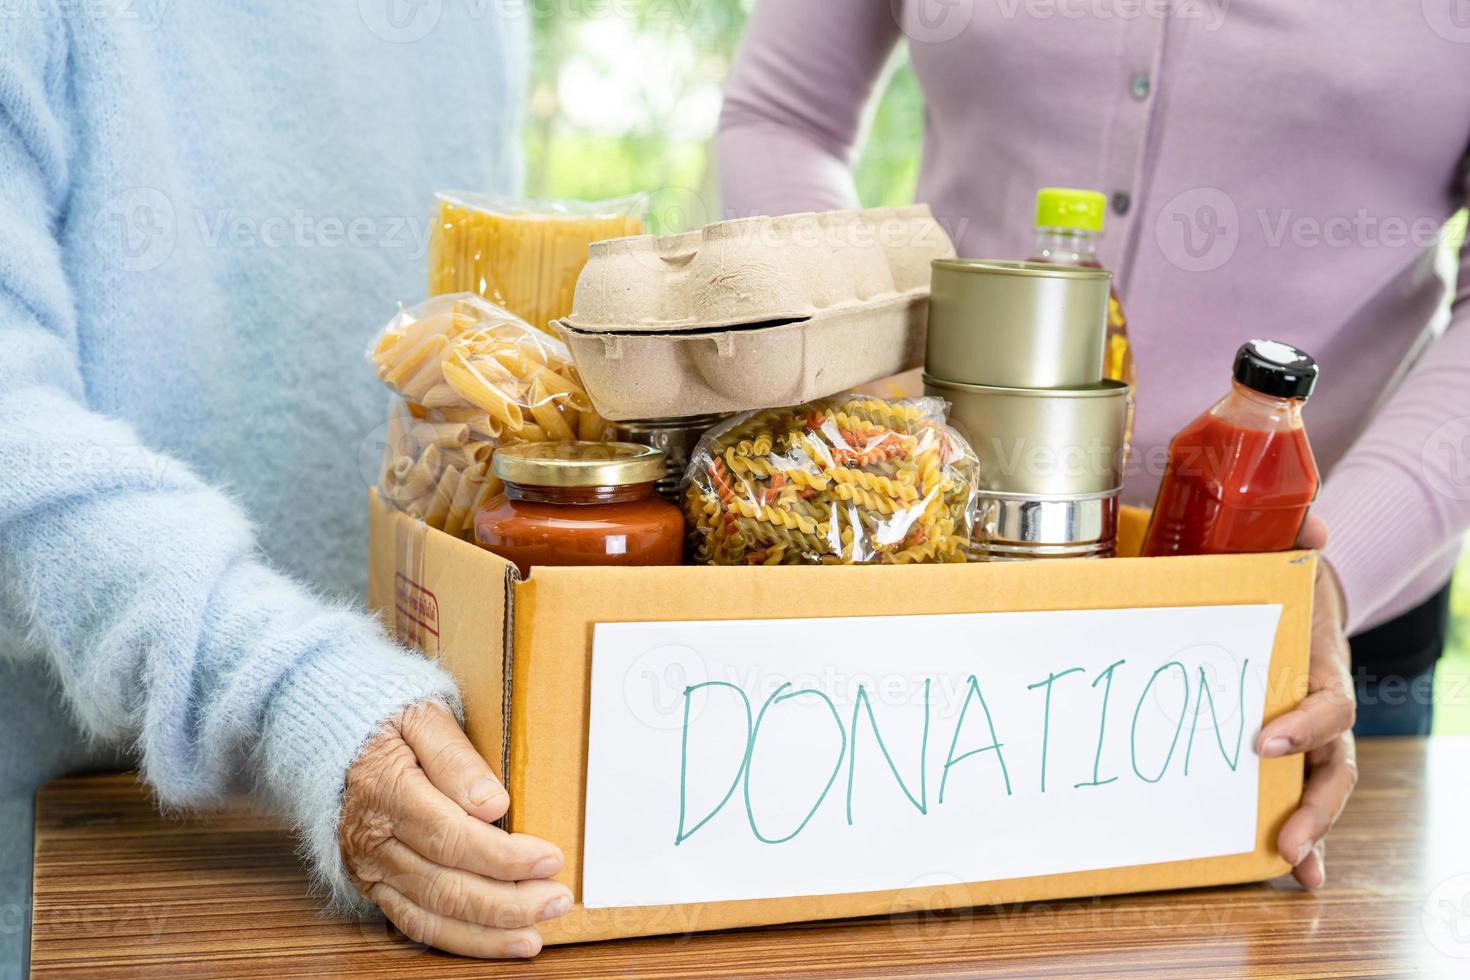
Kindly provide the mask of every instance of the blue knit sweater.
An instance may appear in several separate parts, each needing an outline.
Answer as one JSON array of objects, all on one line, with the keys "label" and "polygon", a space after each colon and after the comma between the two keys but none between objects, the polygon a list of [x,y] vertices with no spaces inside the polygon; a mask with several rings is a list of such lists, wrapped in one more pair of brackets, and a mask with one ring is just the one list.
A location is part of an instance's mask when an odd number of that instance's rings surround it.
[{"label": "blue knit sweater", "polygon": [[0,810],[0,900],[8,909],[2,941],[19,951],[14,912],[29,887],[30,798],[40,781],[86,766],[135,761],[165,807],[195,807],[246,787],[275,801],[301,830],[306,856],[340,903],[352,902],[334,841],[344,771],[374,727],[408,701],[456,697],[445,673],[390,643],[357,605],[365,578],[365,493],[373,473],[359,452],[384,417],[386,399],[362,359],[374,328],[425,292],[425,239],[432,191],[453,185],[512,194],[518,178],[517,124],[527,66],[524,23],[504,20],[506,5],[458,0],[227,0],[213,3],[136,0],[57,4],[29,0],[0,10]]}]

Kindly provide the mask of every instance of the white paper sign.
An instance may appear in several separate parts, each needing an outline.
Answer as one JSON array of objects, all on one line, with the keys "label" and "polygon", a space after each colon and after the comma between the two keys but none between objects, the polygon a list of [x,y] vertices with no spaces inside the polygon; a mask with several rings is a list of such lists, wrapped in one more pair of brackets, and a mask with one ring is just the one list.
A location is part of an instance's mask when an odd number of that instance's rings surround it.
[{"label": "white paper sign", "polygon": [[583,902],[593,908],[845,893],[1087,870],[1247,852],[1255,846],[1258,785],[1253,740],[1260,727],[1278,604],[1154,609],[688,623],[601,624],[595,627],[585,823]]}]

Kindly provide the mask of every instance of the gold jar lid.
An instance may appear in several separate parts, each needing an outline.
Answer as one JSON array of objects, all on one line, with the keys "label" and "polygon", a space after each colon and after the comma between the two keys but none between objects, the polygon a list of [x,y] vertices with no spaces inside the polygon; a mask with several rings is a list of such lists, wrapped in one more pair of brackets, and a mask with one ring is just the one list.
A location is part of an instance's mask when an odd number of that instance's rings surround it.
[{"label": "gold jar lid", "polygon": [[666,466],[663,451],[652,447],[630,443],[608,442],[559,442],[555,443],[530,443],[499,448],[492,455],[493,474],[508,483],[548,487],[589,487],[624,486],[655,482],[665,476]]}]

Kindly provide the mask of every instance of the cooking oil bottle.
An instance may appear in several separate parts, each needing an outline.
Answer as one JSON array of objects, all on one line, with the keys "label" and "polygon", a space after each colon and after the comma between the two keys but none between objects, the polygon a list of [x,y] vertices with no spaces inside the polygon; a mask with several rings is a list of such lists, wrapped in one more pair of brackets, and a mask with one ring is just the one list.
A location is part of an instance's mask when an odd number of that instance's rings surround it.
[{"label": "cooking oil bottle", "polygon": [[[1096,191],[1062,188],[1043,188],[1037,193],[1035,217],[1036,245],[1030,260],[1072,266],[1102,268],[1096,254],[1104,226],[1106,196]],[[1115,287],[1110,298],[1103,374],[1106,379],[1127,382],[1131,390],[1137,384],[1134,360],[1128,338],[1126,318]]]}]

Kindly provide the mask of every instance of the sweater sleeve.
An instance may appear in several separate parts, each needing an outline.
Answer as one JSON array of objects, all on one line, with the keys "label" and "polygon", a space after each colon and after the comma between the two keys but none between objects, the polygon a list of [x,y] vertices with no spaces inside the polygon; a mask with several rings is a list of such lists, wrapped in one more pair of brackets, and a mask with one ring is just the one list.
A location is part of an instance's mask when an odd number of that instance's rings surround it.
[{"label": "sweater sleeve", "polygon": [[126,422],[90,410],[78,363],[76,313],[57,240],[68,223],[68,128],[63,107],[65,43],[60,31],[0,32],[0,264],[0,523],[0,635],[23,637],[19,655],[46,661],[83,732],[100,740],[129,742],[135,747],[144,777],[165,807],[193,807],[242,789],[254,789],[293,821],[314,871],[340,908],[366,909],[343,874],[336,835],[345,771],[377,727],[401,707],[427,698],[457,704],[453,682],[439,668],[392,645],[367,615],[323,602],[261,561],[247,519],[233,502],[174,459],[149,450]]},{"label": "sweater sleeve", "polygon": [[850,166],[868,98],[900,33],[889,0],[759,0],[752,14],[726,90],[716,147],[717,168],[723,209],[729,215],[777,214],[856,207],[858,203]]},{"label": "sweater sleeve", "polygon": [[1456,290],[1446,331],[1423,355],[1385,406],[1334,469],[1325,483],[1314,511],[1325,520],[1330,537],[1324,555],[1338,575],[1347,601],[1348,631],[1351,635],[1395,617],[1428,597],[1442,582],[1426,582],[1428,566],[1445,559],[1447,550],[1458,551],[1470,522],[1470,347],[1470,247],[1461,246]]}]

